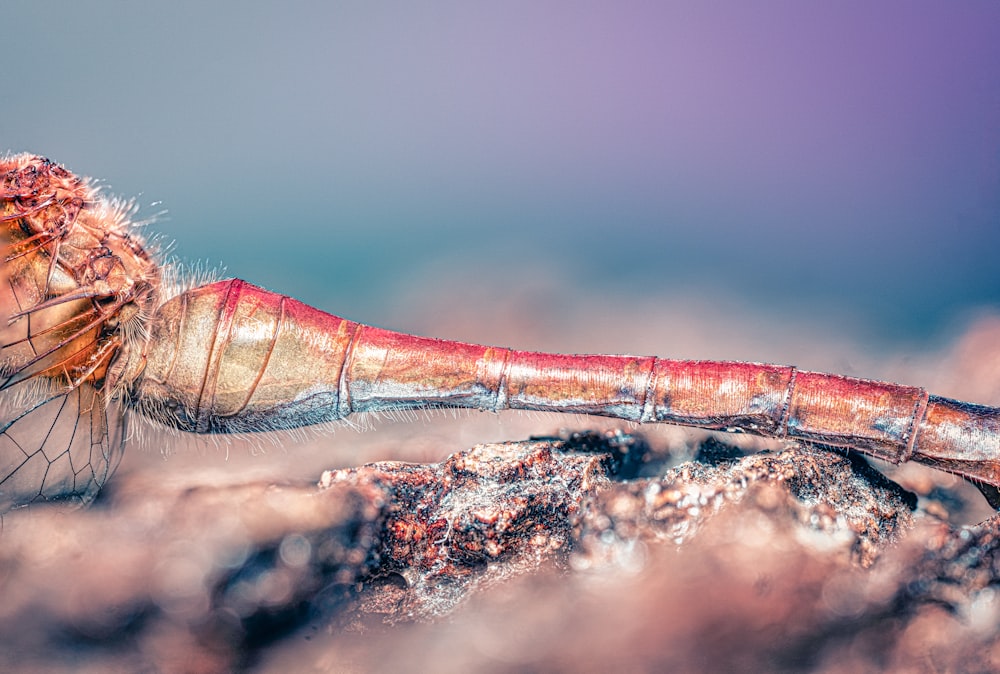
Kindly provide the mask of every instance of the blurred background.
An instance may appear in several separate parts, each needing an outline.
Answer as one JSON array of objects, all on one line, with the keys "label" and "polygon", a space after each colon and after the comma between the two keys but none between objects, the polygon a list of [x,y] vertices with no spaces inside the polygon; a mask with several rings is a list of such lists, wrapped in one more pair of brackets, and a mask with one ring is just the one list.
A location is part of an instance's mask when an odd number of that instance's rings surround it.
[{"label": "blurred background", "polygon": [[[661,355],[791,361],[797,354],[773,347],[772,326],[809,326],[808,335],[842,335],[867,353],[919,352],[945,343],[982,312],[1000,307],[1000,48],[1000,4],[989,2],[783,2],[235,3],[64,3],[10,0],[3,5],[5,49],[0,149],[44,154],[79,173],[101,178],[113,193],[137,198],[141,218],[166,210],[149,229],[162,234],[177,259],[238,276],[355,320],[439,336],[560,350],[650,351]],[[662,330],[680,330],[702,309],[718,333],[755,331],[761,339],[744,349],[697,338],[675,344]],[[799,365],[852,368],[833,357]]]},{"label": "blurred background", "polygon": [[[924,386],[938,394],[1000,406],[1000,3],[994,1],[844,0],[834,3],[786,1],[596,2],[193,2],[4,0],[0,151],[40,153],[137,201],[140,219],[165,211],[150,228],[188,268],[220,270],[352,319],[415,333],[534,349],[769,361]],[[601,426],[596,420],[552,415],[472,413],[377,424],[378,433],[317,435],[308,443],[263,440],[192,440],[165,465],[158,451],[129,451],[108,492],[124,493],[162,483],[316,480],[322,469],[378,459],[436,460],[479,441],[524,439],[530,433]],[[73,521],[69,516],[31,533],[58,549]],[[675,448],[693,437],[675,428],[643,429],[655,444]],[[37,584],[76,577],[72,568],[39,567]],[[173,447],[148,430],[137,431],[155,447]],[[580,611],[576,596],[561,616]],[[63,639],[65,649],[91,641]]]}]

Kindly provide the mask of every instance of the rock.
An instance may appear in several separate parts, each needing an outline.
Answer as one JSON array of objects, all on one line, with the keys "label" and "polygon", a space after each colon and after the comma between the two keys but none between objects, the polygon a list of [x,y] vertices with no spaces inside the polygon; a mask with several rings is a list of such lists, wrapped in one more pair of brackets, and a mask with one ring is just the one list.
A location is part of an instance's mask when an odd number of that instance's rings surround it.
[{"label": "rock", "polygon": [[[435,465],[385,462],[325,472],[317,485],[253,483],[180,487],[165,481],[133,480],[97,509],[70,511],[45,506],[7,515],[0,543],[0,669],[224,671],[540,670],[843,671],[858,669],[995,668],[999,519],[963,530],[926,513],[928,503],[939,513],[961,497],[918,499],[852,455],[795,445],[753,455],[710,437],[691,460],[674,465],[671,456],[653,451],[637,436],[608,432],[476,446]],[[928,495],[948,487],[927,486]]]}]

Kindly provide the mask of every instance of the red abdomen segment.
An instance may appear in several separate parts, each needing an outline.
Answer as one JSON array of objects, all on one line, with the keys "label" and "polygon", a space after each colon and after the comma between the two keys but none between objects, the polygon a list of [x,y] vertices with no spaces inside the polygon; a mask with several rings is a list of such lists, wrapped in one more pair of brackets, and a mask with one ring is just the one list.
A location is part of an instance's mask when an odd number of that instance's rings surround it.
[{"label": "red abdomen segment", "polygon": [[848,447],[897,463],[911,458],[994,485],[1000,483],[1000,410],[930,396],[921,388],[797,370],[793,367],[737,362],[665,360],[653,357],[545,354],[418,337],[354,323],[235,279],[191,289],[161,306],[153,319],[145,372],[132,386],[134,406],[161,423],[194,432],[243,432],[291,428],[340,419],[356,412],[458,407],[486,410],[520,409],[592,414],[640,422],[660,422],[805,440]]}]

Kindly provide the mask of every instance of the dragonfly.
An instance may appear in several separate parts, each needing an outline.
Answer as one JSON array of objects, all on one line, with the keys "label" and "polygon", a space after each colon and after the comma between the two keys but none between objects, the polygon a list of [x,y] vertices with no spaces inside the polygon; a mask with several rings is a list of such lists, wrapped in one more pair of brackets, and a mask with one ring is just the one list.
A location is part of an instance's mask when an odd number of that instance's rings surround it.
[{"label": "dragonfly", "polygon": [[650,356],[553,354],[479,345],[400,333],[347,320],[235,278],[169,291],[160,263],[130,219],[133,209],[125,202],[107,198],[93,183],[44,158],[24,153],[0,159],[0,250],[3,256],[0,309],[0,511],[54,499],[90,502],[111,476],[123,455],[127,420],[135,415],[172,429],[203,434],[260,433],[338,421],[355,414],[446,408],[549,411],[602,416],[638,423],[665,423],[778,438],[855,451],[897,464],[912,460],[968,479],[978,486],[993,506],[1000,507],[1000,409],[932,395],[922,388],[764,363],[669,359]]}]

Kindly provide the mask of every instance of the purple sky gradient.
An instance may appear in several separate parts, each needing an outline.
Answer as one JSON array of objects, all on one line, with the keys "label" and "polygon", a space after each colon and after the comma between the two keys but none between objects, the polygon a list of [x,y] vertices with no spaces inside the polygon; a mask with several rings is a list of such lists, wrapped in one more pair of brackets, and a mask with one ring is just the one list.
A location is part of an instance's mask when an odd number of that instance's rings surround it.
[{"label": "purple sky gradient", "polygon": [[4,12],[9,25],[0,146],[46,154],[78,171],[106,178],[115,191],[165,203],[170,218],[158,224],[183,258],[226,262],[230,272],[353,317],[377,321],[388,293],[425,269],[451,265],[457,283],[516,277],[550,265],[579,287],[637,294],[720,293],[757,304],[817,315],[852,313],[884,339],[920,340],[946,332],[971,309],[1000,305],[1000,5],[994,2],[693,2],[346,4],[293,2],[283,6],[180,2],[162,6],[101,2],[69,9],[17,0]]}]

